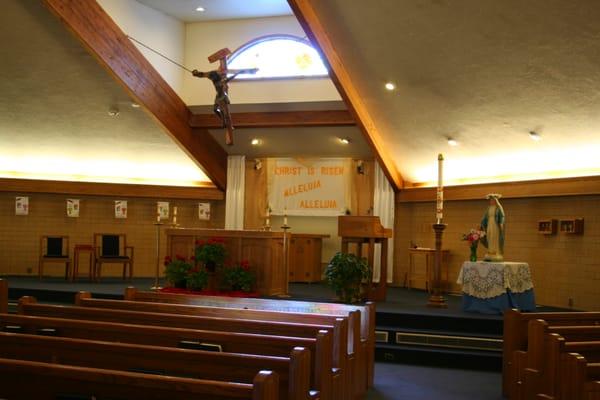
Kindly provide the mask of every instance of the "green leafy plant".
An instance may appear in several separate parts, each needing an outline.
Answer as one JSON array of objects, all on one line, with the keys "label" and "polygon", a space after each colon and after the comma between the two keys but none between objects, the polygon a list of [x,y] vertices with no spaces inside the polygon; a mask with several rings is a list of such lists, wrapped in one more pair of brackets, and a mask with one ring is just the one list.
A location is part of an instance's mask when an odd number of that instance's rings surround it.
[{"label": "green leafy plant", "polygon": [[195,250],[195,260],[203,264],[209,272],[215,272],[216,268],[222,266],[226,257],[225,240],[221,238],[211,238],[207,240],[197,240]]},{"label": "green leafy plant", "polygon": [[250,270],[249,262],[247,260],[243,260],[237,265],[223,269],[223,281],[224,285],[235,291],[240,290],[246,292],[250,292],[255,281],[255,275]]},{"label": "green leafy plant", "polygon": [[331,286],[341,300],[346,303],[351,303],[360,300],[360,286],[362,282],[370,277],[370,269],[365,258],[360,258],[353,254],[337,252],[330,261],[325,270],[325,277],[329,286]]},{"label": "green leafy plant", "polygon": [[189,271],[193,268],[191,261],[180,255],[176,255],[175,260],[170,256],[166,256],[164,260],[165,272],[165,277],[173,286],[178,287],[185,287],[187,278]]},{"label": "green leafy plant", "polygon": [[203,268],[196,266],[188,271],[186,279],[186,287],[191,290],[199,291],[203,289],[207,286],[208,280],[208,272]]}]

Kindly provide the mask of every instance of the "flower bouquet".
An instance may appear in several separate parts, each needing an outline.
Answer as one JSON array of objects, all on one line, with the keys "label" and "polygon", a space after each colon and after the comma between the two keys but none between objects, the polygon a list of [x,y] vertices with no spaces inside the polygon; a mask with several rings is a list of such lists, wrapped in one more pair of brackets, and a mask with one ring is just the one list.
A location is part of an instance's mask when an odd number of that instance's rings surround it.
[{"label": "flower bouquet", "polygon": [[485,231],[475,229],[471,229],[468,234],[463,234],[462,240],[468,241],[470,248],[470,262],[477,262],[477,249],[479,241],[485,236]]}]

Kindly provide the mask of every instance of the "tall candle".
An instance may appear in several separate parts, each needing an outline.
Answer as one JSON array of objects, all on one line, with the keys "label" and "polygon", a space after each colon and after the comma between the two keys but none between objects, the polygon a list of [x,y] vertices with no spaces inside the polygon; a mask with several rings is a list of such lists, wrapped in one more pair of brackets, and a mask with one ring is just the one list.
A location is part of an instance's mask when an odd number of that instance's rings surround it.
[{"label": "tall candle", "polygon": [[287,225],[288,220],[287,219],[287,215],[284,215],[283,221],[283,225]]},{"label": "tall candle", "polygon": [[177,214],[177,207],[175,206],[173,212],[173,214],[176,218]]},{"label": "tall candle", "polygon": [[437,223],[441,223],[443,218],[443,161],[444,159],[442,154],[438,154],[438,177],[437,194],[436,217]]},{"label": "tall candle", "polygon": [[157,215],[157,222],[160,222],[160,213],[158,210]]}]

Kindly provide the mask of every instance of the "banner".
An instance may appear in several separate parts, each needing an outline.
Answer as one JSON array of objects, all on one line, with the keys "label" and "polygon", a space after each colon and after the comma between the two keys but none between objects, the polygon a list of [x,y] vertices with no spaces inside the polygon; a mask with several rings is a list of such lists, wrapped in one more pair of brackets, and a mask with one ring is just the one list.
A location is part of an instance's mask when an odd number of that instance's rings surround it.
[{"label": "banner", "polygon": [[122,219],[128,218],[127,217],[127,201],[125,200],[116,200],[115,203],[115,218]]},{"label": "banner", "polygon": [[17,196],[15,200],[15,215],[28,215],[29,211],[29,204],[28,197],[21,196]]},{"label": "banner", "polygon": [[79,217],[80,204],[80,200],[78,199],[67,199],[67,204],[66,202],[67,208],[67,216],[70,217],[75,217],[75,218]]},{"label": "banner", "polygon": [[336,216],[345,214],[350,205],[350,175],[351,159],[335,158],[305,159],[278,158],[270,160],[268,174],[268,197],[272,215],[327,216]]}]

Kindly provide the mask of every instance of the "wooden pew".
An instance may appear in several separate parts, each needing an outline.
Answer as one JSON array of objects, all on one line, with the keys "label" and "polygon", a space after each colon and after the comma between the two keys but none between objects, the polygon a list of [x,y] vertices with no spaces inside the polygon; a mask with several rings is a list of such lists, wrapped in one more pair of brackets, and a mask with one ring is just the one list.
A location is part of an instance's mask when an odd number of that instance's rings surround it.
[{"label": "wooden pew", "polygon": [[[269,335],[173,328],[92,321],[83,321],[67,319],[5,314],[0,316],[0,331],[30,334],[47,334],[52,336],[117,342],[179,348],[183,345],[187,348],[194,347],[194,344],[206,343],[219,346],[223,352],[253,354],[285,357],[289,356],[294,347],[305,347],[311,351],[313,362],[312,386],[321,393],[321,399],[331,399],[334,381],[332,369],[332,358],[333,348],[331,331],[320,330],[315,338],[301,338]],[[342,380],[338,375],[335,380]]]},{"label": "wooden pew", "polygon": [[567,371],[565,384],[562,391],[562,398],[573,400],[600,400],[600,363],[588,363],[585,357],[577,353],[570,353],[564,356],[564,370]]},{"label": "wooden pew", "polygon": [[[118,300],[93,299],[90,292],[79,292],[76,296],[75,304],[78,306],[111,309],[121,309],[135,311],[210,317],[218,317],[232,319],[244,319],[258,321],[276,321],[313,324],[334,324],[337,319],[343,318],[349,322],[353,320],[356,336],[346,333],[348,346],[347,350],[341,358],[346,357],[344,378],[346,383],[345,389],[352,388],[353,395],[346,394],[345,398],[350,398],[356,396],[364,396],[366,392],[366,357],[363,355],[359,340],[351,341],[354,337],[360,337],[360,311],[351,311],[352,317],[340,317],[333,315],[290,312],[282,312],[267,310],[239,309],[220,307],[210,307],[181,304],[160,303]],[[342,331],[334,326],[333,330],[334,346],[338,348],[343,352],[343,348],[335,345],[341,343]],[[337,367],[341,363],[334,363]]]},{"label": "wooden pew", "polygon": [[[570,400],[570,396],[564,397],[561,396],[562,391],[568,371],[564,369],[565,366],[564,361],[567,354],[572,352],[579,353],[593,362],[600,362],[600,341],[576,342],[569,342],[559,335],[555,333],[551,333],[546,336],[545,345],[547,356],[547,361],[541,372],[541,378],[536,382],[536,386],[531,385],[530,381],[526,381],[525,394],[525,399],[534,399],[537,394],[544,394],[556,399]],[[526,368],[526,378],[529,372]]]},{"label": "wooden pew", "polygon": [[260,371],[250,384],[170,377],[92,368],[70,366],[0,358],[0,397],[12,400],[54,400],[66,395],[88,398],[95,396],[103,398],[137,400],[157,400],[161,399],[184,400],[204,400],[208,398],[212,400],[278,400],[278,377],[270,371]]},{"label": "wooden pew", "polygon": [[548,361],[548,356],[547,341],[550,334],[554,333],[559,335],[568,341],[589,341],[600,340],[600,325],[588,326],[551,326],[546,321],[538,319],[529,321],[528,326],[528,347],[524,357],[525,361],[522,366],[517,366],[516,371],[516,379],[517,393],[514,399],[523,399],[527,397],[526,392],[531,397],[536,391],[540,384],[544,370]]},{"label": "wooden pew", "polygon": [[161,293],[150,291],[141,291],[129,286],[125,291],[123,299],[133,301],[160,302],[178,304],[183,304],[244,309],[267,310],[286,312],[317,313],[352,317],[352,311],[360,311],[360,329],[354,325],[354,321],[350,321],[350,335],[360,336],[361,353],[366,356],[366,378],[365,387],[372,387],[373,383],[374,369],[375,327],[375,303],[369,301],[363,305],[352,305],[332,303],[313,302],[286,300],[279,300],[275,301],[267,299],[249,298],[233,298],[213,296],[192,296],[183,294]]},{"label": "wooden pew", "polygon": [[503,395],[513,399],[515,396],[516,387],[510,383],[516,382],[516,364],[524,364],[528,338],[527,334],[528,322],[535,319],[541,319],[545,320],[552,325],[600,325],[600,312],[561,312],[539,313],[522,313],[515,309],[508,310],[504,313],[503,354],[503,385],[502,387]]},{"label": "wooden pew", "polygon": [[115,370],[230,382],[251,383],[256,374],[263,369],[268,369],[278,374],[280,386],[279,395],[280,399],[299,400],[318,399],[318,392],[310,392],[310,354],[305,348],[295,347],[289,357],[277,357],[180,349],[79,339],[49,337],[36,335],[5,333],[0,333],[0,352],[4,358]]},{"label": "wooden pew", "polygon": [[0,313],[7,313],[8,311],[8,284],[6,280],[2,279],[0,279]]},{"label": "wooden pew", "polygon": [[[159,313],[139,312],[124,310],[38,304],[34,297],[26,296],[19,299],[17,312],[21,315],[25,315],[99,321],[179,328],[211,330],[229,332],[251,333],[306,338],[316,338],[319,332],[323,330],[333,331],[340,330],[339,338],[340,342],[334,345],[334,372],[332,393],[347,392],[347,385],[345,381],[347,374],[347,365],[344,351],[347,347],[347,321],[342,318],[336,319],[333,325],[323,325],[265,321],[260,321],[214,317],[205,317]],[[323,379],[321,386],[327,382]],[[319,383],[318,379],[315,384]]]}]

